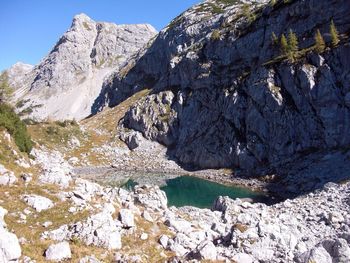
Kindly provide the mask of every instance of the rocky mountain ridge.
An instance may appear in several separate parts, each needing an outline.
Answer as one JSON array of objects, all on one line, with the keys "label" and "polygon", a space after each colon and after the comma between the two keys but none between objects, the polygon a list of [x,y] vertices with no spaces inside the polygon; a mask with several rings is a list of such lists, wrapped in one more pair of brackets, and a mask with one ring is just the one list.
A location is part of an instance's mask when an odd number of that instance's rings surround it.
[{"label": "rocky mountain ridge", "polygon": [[[106,97],[110,106],[116,105],[135,92],[147,88],[152,90],[150,94],[126,113],[122,126],[141,132],[145,138],[159,142],[169,147],[169,154],[177,159],[182,165],[201,169],[210,168],[234,167],[241,169],[242,173],[251,175],[276,172],[283,162],[289,161],[305,153],[321,150],[348,147],[350,142],[348,131],[349,123],[349,37],[350,24],[348,17],[350,6],[347,1],[277,1],[273,6],[266,1],[237,2],[233,5],[225,1],[206,1],[187,11],[171,22],[166,29],[162,30],[148,50],[131,65],[127,74],[116,77],[105,85],[100,101],[102,107]],[[280,48],[274,44],[271,38],[274,32],[278,37],[291,31],[295,32],[299,42],[299,58],[292,64],[281,57]],[[321,55],[312,51],[316,29],[320,29],[327,43],[330,43],[329,28],[331,19],[335,23],[342,39],[338,47],[326,49]]]},{"label": "rocky mountain ridge", "polygon": [[30,70],[27,66],[22,68],[23,74],[17,71],[16,75],[10,74],[18,65],[7,71],[9,78],[9,85],[15,89],[13,101],[19,105],[18,110],[22,115],[39,120],[48,119],[60,120],[69,119],[79,120],[90,115],[93,102],[100,92],[104,78],[121,67],[129,58],[149,41],[157,32],[153,27],[147,24],[133,25],[118,25],[111,23],[93,21],[86,14],[81,14],[74,17],[71,28],[63,35],[48,55],[39,64]]}]

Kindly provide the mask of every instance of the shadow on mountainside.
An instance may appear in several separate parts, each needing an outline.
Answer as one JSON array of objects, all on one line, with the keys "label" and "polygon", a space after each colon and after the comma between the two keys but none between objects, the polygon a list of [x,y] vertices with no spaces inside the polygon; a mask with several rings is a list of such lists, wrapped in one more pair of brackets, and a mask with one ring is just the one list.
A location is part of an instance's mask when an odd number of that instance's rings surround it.
[{"label": "shadow on mountainside", "polygon": [[[343,148],[345,149],[327,150],[314,152],[306,155],[302,155],[290,162],[281,166],[275,173],[264,176],[256,177],[250,177],[242,175],[232,174],[232,181],[243,179],[244,180],[255,180],[264,181],[265,187],[268,191],[271,200],[263,200],[264,203],[272,204],[287,199],[291,199],[323,188],[328,183],[341,183],[350,180],[350,148]],[[168,152],[168,158],[176,162],[184,170],[192,172],[198,171],[199,170],[190,165],[184,165],[179,163],[170,150]]]},{"label": "shadow on mountainside", "polygon": [[267,183],[266,187],[271,194],[282,199],[290,198],[294,198],[323,188],[326,183],[339,183],[350,180],[350,149],[344,149],[342,150],[335,150],[313,153],[306,156],[302,156],[290,163],[279,169],[279,170],[276,174],[277,181]]}]

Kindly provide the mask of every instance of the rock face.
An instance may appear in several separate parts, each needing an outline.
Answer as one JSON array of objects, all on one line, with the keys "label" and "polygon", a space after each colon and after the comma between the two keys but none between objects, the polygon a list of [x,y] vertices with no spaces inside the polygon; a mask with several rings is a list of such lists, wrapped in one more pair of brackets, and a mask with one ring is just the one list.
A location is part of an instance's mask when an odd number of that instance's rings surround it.
[{"label": "rock face", "polygon": [[[319,28],[329,44],[329,23],[332,18],[341,34],[350,30],[349,15],[350,1],[290,1],[286,3],[279,1],[273,7],[265,1],[253,1],[248,4],[225,4],[221,1],[208,0],[190,9],[174,20],[166,29],[162,30],[150,48],[140,55],[126,75],[117,76],[107,84],[99,99],[107,98],[110,106],[115,105],[134,92],[141,89],[152,88],[152,93],[132,107],[125,115],[123,126],[139,131],[148,139],[157,141],[169,147],[169,153],[182,164],[201,168],[240,167],[245,174],[259,174],[282,166],[281,160],[289,160],[308,152],[349,146],[350,109],[348,105],[349,91],[349,64],[350,50],[346,36],[337,47],[328,49],[320,55],[304,51],[314,44],[314,34]],[[273,32],[278,36],[289,33],[290,28],[297,34],[300,48],[304,53],[295,63],[279,60],[280,48],[270,40]]]},{"label": "rock face", "polygon": [[[15,88],[15,100],[18,106],[18,111],[24,115],[41,120],[49,118],[54,119],[75,119],[79,120],[91,114],[91,108],[95,99],[100,92],[104,78],[114,71],[118,71],[121,65],[125,63],[129,58],[133,54],[146,44],[157,32],[153,27],[147,24],[133,25],[118,25],[111,23],[95,22],[83,13],[74,17],[71,28],[63,35],[49,54],[41,63],[30,70],[30,66],[17,65],[8,70],[9,84]],[[16,74],[22,72],[26,74]]]}]

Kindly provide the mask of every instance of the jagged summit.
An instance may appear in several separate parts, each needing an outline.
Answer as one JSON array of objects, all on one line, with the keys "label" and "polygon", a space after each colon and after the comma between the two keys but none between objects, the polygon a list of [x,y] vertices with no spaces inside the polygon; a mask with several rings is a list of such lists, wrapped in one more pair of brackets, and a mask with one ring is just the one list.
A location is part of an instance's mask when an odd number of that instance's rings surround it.
[{"label": "jagged summit", "polygon": [[15,102],[21,101],[18,111],[27,116],[37,119],[81,119],[90,115],[93,102],[100,92],[104,78],[113,72],[117,71],[128,59],[132,55],[147,43],[158,32],[151,26],[146,24],[132,25],[120,25],[104,22],[96,22],[84,14],[79,14],[74,17],[71,28],[62,36],[48,55],[23,78],[22,74],[14,75],[12,79],[13,86],[17,88],[14,97]]}]

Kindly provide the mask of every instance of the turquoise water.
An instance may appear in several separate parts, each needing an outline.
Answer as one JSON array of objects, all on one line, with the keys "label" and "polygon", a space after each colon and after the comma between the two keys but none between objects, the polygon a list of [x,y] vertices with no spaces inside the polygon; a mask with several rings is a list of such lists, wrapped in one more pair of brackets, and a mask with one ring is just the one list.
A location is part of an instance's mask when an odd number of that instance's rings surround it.
[{"label": "turquoise water", "polygon": [[[194,206],[200,208],[210,208],[218,196],[228,196],[233,199],[238,198],[250,198],[256,201],[264,202],[265,197],[260,193],[254,192],[248,189],[239,187],[228,186],[195,177],[187,176],[183,176],[168,180],[166,185],[160,188],[166,193],[168,200],[168,206],[174,206],[178,207],[187,206]],[[122,186],[130,191],[137,183],[131,179]]]},{"label": "turquoise water", "polygon": [[167,181],[167,185],[160,188],[166,193],[168,200],[168,206],[174,206],[179,207],[188,205],[197,207],[202,208],[210,208],[218,196],[228,196],[233,199],[238,198],[251,198],[255,201],[260,201],[263,197],[262,195],[244,188],[228,186],[216,183],[206,180],[194,177],[188,176],[181,176]]}]

